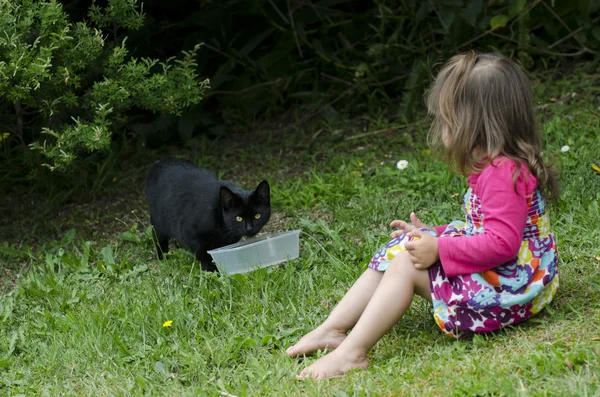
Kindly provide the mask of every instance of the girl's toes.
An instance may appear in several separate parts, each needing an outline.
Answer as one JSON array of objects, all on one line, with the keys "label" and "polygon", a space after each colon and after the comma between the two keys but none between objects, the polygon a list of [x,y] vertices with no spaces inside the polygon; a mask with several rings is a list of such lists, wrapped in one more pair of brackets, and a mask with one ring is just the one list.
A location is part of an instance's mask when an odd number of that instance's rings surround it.
[{"label": "girl's toes", "polygon": [[304,380],[306,378],[307,374],[307,372],[305,368],[304,370],[303,370],[299,373],[296,375],[296,378],[300,380]]}]

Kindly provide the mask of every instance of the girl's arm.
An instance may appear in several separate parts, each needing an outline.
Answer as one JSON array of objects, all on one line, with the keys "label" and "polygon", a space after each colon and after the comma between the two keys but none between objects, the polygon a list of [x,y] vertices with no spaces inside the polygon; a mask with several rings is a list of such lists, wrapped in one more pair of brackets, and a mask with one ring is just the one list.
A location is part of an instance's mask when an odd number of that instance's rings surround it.
[{"label": "girl's arm", "polygon": [[444,225],[434,226],[431,227],[437,232],[438,236],[442,234],[445,230],[447,226],[447,224]]},{"label": "girl's arm", "polygon": [[447,238],[440,238],[438,246],[441,263],[448,277],[488,270],[507,262],[516,257],[522,243],[524,230],[528,215],[527,196],[531,195],[538,183],[523,165],[515,187],[513,183],[513,172],[516,168],[515,162],[505,158],[499,162],[489,166],[482,172],[477,181],[477,185],[475,189],[481,200],[481,212],[483,216],[483,222],[484,232],[476,235]]}]

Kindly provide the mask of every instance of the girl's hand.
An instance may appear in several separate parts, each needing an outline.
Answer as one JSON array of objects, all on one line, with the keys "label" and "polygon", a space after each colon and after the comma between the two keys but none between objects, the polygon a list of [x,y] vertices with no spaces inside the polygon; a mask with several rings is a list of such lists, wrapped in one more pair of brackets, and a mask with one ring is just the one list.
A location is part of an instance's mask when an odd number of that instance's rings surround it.
[{"label": "girl's hand", "polygon": [[439,261],[438,238],[431,235],[418,229],[415,229],[407,234],[410,237],[419,238],[412,241],[405,243],[405,247],[416,268],[421,270],[429,268],[432,265]]},{"label": "girl's hand", "polygon": [[416,228],[420,229],[422,228],[426,228],[431,230],[431,228],[425,224],[416,216],[414,212],[411,212],[410,217],[412,225],[406,222],[401,220],[395,220],[391,222],[390,226],[400,229],[394,231],[390,234],[390,238],[396,238],[404,234],[408,233],[412,230]]}]

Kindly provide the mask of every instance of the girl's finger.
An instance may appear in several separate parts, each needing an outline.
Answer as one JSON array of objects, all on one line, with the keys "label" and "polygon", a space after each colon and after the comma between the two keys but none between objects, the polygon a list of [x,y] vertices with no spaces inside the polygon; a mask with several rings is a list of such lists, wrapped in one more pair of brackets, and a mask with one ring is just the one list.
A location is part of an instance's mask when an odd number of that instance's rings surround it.
[{"label": "girl's finger", "polygon": [[410,237],[414,237],[421,238],[423,237],[423,233],[420,229],[413,227],[411,231],[407,234],[409,238]]},{"label": "girl's finger", "polygon": [[412,224],[418,226],[416,227],[420,227],[422,223],[419,218],[418,218],[414,212],[411,212],[410,217]]},{"label": "girl's finger", "polygon": [[395,238],[399,237],[404,234],[402,231],[395,231],[390,234],[390,238],[394,239]]},{"label": "girl's finger", "polygon": [[407,223],[401,220],[393,220],[390,224],[391,228],[392,227],[404,228]]}]

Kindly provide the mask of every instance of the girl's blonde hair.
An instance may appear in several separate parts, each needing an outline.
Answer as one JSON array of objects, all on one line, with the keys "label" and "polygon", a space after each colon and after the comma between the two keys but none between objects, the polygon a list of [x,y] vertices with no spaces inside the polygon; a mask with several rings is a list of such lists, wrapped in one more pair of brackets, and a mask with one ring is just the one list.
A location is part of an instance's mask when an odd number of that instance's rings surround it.
[{"label": "girl's blonde hair", "polygon": [[[429,136],[432,147],[445,147],[446,160],[455,167],[457,171],[463,174],[480,171],[498,156],[505,156],[515,161],[517,168],[513,180],[519,177],[521,162],[525,163],[536,178],[544,196],[549,199],[558,197],[558,184],[550,168],[541,157],[542,141],[535,117],[529,80],[523,70],[513,62],[495,54],[481,54],[471,51],[453,57],[447,62],[435,79],[427,95],[428,110],[433,119]],[[488,157],[483,163],[474,157],[477,150]]]}]

